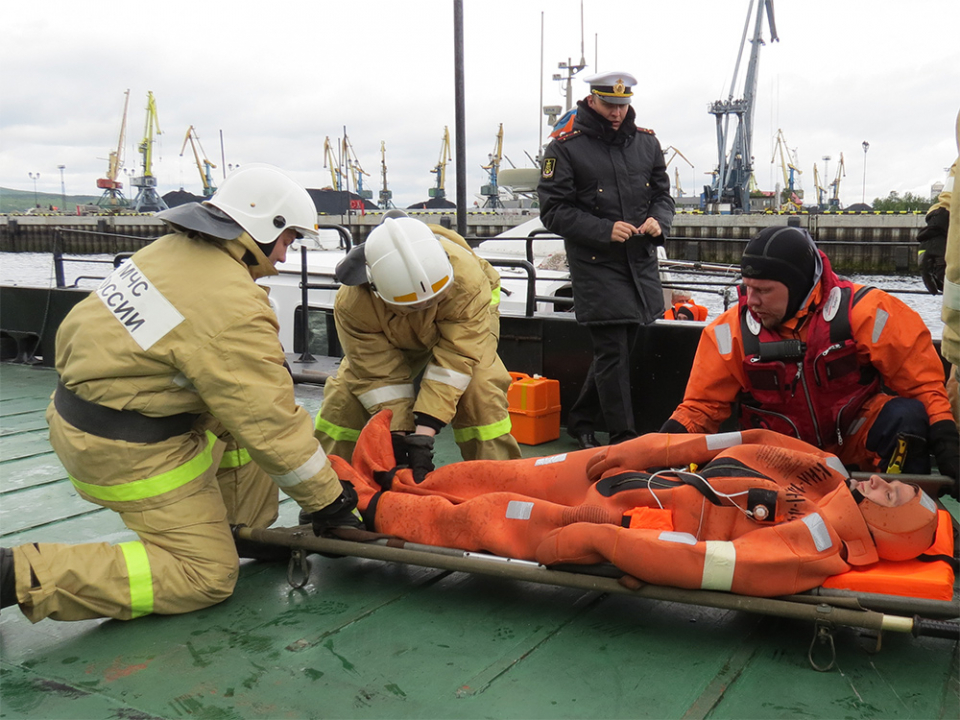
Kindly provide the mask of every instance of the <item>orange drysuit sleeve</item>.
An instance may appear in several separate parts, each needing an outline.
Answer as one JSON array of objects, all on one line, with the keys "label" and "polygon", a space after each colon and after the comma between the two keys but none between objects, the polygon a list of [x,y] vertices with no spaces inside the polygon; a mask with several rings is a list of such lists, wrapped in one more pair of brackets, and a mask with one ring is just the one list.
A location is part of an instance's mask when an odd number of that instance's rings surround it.
[{"label": "orange drysuit sleeve", "polygon": [[690,534],[581,523],[560,528],[548,534],[535,552],[537,561],[547,565],[562,563],[587,564],[608,561],[629,574],[646,582],[685,588],[726,591],[747,595],[771,597],[803,591],[820,585],[825,578],[847,571],[849,567],[840,556],[841,543],[835,532],[815,513],[797,520],[760,528],[729,541],[718,540],[698,541]]}]

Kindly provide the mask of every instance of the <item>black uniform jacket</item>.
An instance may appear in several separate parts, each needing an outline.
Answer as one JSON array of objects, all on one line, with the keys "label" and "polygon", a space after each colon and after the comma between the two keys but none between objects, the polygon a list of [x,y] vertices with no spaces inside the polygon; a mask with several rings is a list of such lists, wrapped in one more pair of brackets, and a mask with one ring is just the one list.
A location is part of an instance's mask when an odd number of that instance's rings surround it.
[{"label": "black uniform jacket", "polygon": [[[655,244],[661,244],[671,227],[674,214],[674,202],[669,193],[670,185],[660,144],[652,131],[637,128],[634,122],[635,112],[631,106],[618,131],[614,131],[609,122],[593,111],[585,101],[580,101],[573,130],[552,142],[545,152],[539,187],[541,221],[547,229],[563,237],[573,284],[576,317],[582,324],[647,323],[662,315],[664,309]],[[664,234],[655,239],[639,236],[620,243],[611,242],[610,235],[615,221],[623,220],[639,227],[647,217],[655,217]]]}]

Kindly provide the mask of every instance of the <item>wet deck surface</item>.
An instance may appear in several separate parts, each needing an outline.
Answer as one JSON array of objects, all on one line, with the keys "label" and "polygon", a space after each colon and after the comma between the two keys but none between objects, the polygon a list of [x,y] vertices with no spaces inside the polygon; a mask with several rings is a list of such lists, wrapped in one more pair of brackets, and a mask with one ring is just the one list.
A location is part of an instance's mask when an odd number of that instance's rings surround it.
[{"label": "wet deck surface", "polygon": [[[243,565],[235,596],[218,606],[184,616],[151,616],[132,621],[42,622],[33,626],[13,607],[0,615],[0,718],[209,718],[955,718],[960,717],[960,668],[957,642],[895,634],[884,635],[882,652],[871,654],[877,642],[847,628],[836,632],[837,667],[825,674],[811,670],[807,657],[814,627],[803,622],[364,560],[313,556],[310,582],[300,591],[288,586],[285,566],[250,562]],[[44,412],[56,378],[51,370],[0,365],[0,533],[4,547],[24,542],[116,542],[132,538],[115,514],[78,499],[47,441]],[[313,414],[319,405],[319,388],[300,386],[301,401]],[[282,504],[280,525],[294,525],[297,507],[290,501]],[[437,453],[441,461],[455,459],[452,444]],[[574,449],[565,438],[549,449]],[[525,452],[544,454],[542,446]]]}]

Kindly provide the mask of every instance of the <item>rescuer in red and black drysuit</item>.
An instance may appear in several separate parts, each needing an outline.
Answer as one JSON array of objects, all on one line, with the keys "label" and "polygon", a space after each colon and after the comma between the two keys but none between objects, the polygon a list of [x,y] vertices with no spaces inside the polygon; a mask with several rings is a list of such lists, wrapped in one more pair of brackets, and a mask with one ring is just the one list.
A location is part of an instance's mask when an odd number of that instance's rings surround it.
[{"label": "rescuer in red and black drysuit", "polygon": [[837,458],[800,441],[763,429],[717,435],[651,434],[610,447],[526,460],[461,462],[439,468],[417,484],[410,469],[395,467],[387,410],[372,419],[361,434],[350,465],[336,456],[330,458],[339,476],[355,485],[367,529],[413,542],[537,561],[544,564],[610,562],[626,573],[647,582],[768,597],[816,588],[825,578],[884,559],[905,561],[929,550],[935,536],[938,515],[934,501],[915,486],[879,480],[852,482]]},{"label": "rescuer in red and black drysuit", "polygon": [[893,472],[930,473],[930,452],[934,454],[940,471],[957,481],[960,444],[944,386],[944,369],[921,317],[900,300],[880,290],[840,279],[806,232],[796,227],[767,227],[748,243],[741,263],[743,279],[738,306],[725,311],[703,331],[682,403],[662,427],[661,432],[715,432],[738,402],[740,428],[766,428],[799,438],[839,457],[848,467]]}]

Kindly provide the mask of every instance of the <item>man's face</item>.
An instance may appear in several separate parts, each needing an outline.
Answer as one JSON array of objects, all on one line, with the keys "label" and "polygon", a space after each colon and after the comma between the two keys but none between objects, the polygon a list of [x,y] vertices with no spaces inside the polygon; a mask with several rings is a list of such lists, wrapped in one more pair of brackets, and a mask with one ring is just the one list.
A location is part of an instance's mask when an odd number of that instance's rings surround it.
[{"label": "man's face", "polygon": [[742,282],[746,286],[747,306],[758,318],[763,326],[768,329],[776,329],[785,318],[786,311],[789,301],[789,291],[786,285],[778,281],[761,279],[743,278]]},{"label": "man's face", "polygon": [[615,104],[609,103],[597,96],[592,94],[588,96],[588,105],[596,112],[610,122],[614,130],[618,130],[627,113],[630,104]]},{"label": "man's face", "polygon": [[280,235],[268,259],[274,267],[279,263],[285,262],[287,249],[298,237],[298,232],[293,228],[286,228]]},{"label": "man's face", "polygon": [[904,505],[915,497],[917,492],[917,488],[899,481],[886,481],[877,475],[872,475],[868,481],[854,481],[853,488],[857,490],[868,500],[885,507],[898,507]]}]

